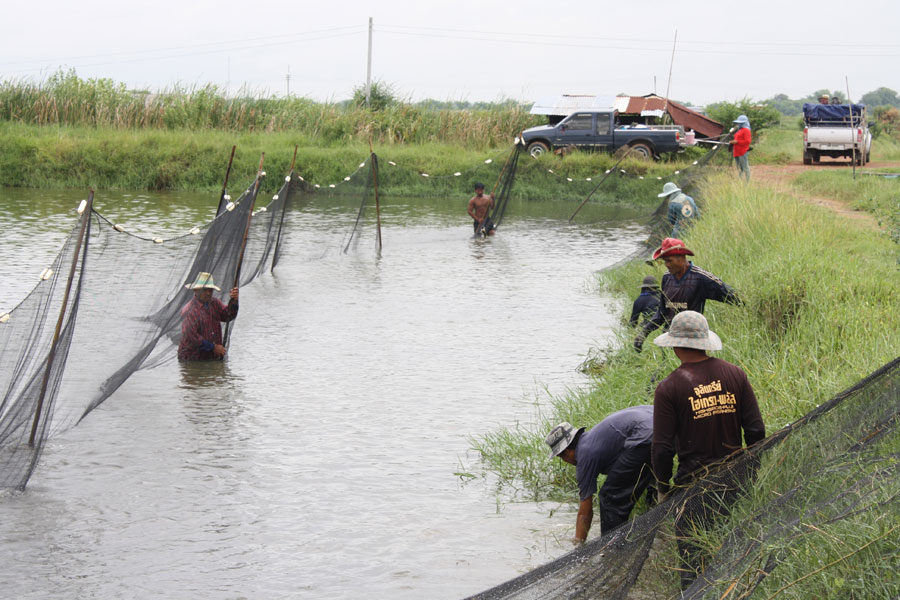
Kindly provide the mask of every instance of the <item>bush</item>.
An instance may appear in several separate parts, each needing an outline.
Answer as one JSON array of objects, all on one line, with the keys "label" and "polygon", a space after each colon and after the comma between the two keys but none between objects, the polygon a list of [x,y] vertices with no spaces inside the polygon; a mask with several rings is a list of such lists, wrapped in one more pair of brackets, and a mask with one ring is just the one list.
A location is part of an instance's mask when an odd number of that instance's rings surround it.
[{"label": "bush", "polygon": [[731,124],[739,115],[743,114],[747,116],[754,134],[757,134],[763,130],[777,125],[781,122],[782,115],[778,110],[770,106],[753,102],[746,98],[736,103],[723,102],[712,104],[707,107],[707,113],[710,118],[725,124]]}]

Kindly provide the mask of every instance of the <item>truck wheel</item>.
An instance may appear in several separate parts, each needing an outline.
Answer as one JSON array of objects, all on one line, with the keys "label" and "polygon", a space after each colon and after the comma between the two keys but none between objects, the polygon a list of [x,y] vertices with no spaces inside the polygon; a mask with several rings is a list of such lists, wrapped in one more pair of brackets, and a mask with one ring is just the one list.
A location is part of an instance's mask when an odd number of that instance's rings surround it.
[{"label": "truck wheel", "polygon": [[865,152],[865,162],[868,163],[870,162],[870,150]]},{"label": "truck wheel", "polygon": [[811,165],[812,163],[812,158],[809,153],[809,152],[804,151],[803,154],[803,164],[806,165]]},{"label": "truck wheel", "polygon": [[816,151],[811,151],[811,156],[814,163],[819,163],[820,161],[820,156],[818,152]]},{"label": "truck wheel", "polygon": [[629,147],[631,155],[638,157],[644,160],[648,160],[653,158],[654,154],[652,148],[646,144],[642,143],[635,143]]},{"label": "truck wheel", "polygon": [[536,141],[530,143],[527,147],[527,151],[532,157],[537,157],[549,151],[548,145],[542,142]]}]

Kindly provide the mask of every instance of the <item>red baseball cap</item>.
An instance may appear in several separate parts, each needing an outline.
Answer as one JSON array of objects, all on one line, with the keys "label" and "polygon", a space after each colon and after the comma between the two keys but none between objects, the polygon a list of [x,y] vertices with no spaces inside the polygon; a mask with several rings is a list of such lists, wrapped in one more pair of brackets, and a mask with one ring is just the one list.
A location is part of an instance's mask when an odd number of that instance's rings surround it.
[{"label": "red baseball cap", "polygon": [[652,256],[654,260],[667,256],[680,255],[687,255],[694,256],[693,252],[685,246],[684,242],[676,238],[665,238],[662,242],[661,246],[655,250]]}]

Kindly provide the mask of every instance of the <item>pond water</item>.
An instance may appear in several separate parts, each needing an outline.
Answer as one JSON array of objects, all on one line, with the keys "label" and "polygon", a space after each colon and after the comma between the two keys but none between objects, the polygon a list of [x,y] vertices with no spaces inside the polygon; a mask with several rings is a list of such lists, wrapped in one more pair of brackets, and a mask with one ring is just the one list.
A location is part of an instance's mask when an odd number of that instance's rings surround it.
[{"label": "pond water", "polygon": [[[573,225],[546,215],[571,213],[571,203],[516,206],[494,238],[472,240],[465,200],[387,199],[382,206],[384,247],[379,256],[367,230],[355,252],[340,252],[356,216],[354,202],[323,197],[288,215],[280,266],[244,288],[227,362],[186,366],[173,362],[139,372],[77,427],[51,439],[25,492],[0,494],[0,536],[4,596],[11,598],[457,598],[481,591],[569,551],[574,519],[570,505],[528,502],[501,489],[481,467],[470,438],[488,431],[533,423],[555,395],[587,383],[575,369],[591,346],[606,345],[623,306],[597,289],[596,272],[635,250],[645,235],[641,211],[617,210],[595,225]],[[75,221],[74,209],[84,193],[0,190],[0,311],[12,308],[31,288]],[[151,233],[182,232],[214,216],[215,198],[204,194],[98,192],[94,207],[114,220]]]}]

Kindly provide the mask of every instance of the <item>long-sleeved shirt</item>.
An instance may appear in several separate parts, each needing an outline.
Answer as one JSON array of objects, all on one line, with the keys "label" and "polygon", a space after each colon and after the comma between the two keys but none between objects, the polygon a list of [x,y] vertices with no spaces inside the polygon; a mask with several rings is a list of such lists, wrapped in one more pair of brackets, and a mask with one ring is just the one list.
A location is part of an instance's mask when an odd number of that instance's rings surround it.
[{"label": "long-sleeved shirt", "polygon": [[178,350],[178,361],[189,361],[212,360],[218,358],[213,351],[216,344],[222,344],[221,322],[227,322],[236,318],[238,311],[238,302],[232,299],[227,306],[217,299],[213,297],[209,303],[203,304],[195,296],[181,309],[182,325],[182,335]]},{"label": "long-sleeved shirt", "polygon": [[765,428],[754,392],[744,371],[735,365],[721,359],[711,357],[699,362],[682,364],[660,383],[655,391],[653,417],[652,465],[661,491],[666,492],[676,452],[680,461],[674,481],[678,484],[686,482],[697,468],[717,462],[742,447],[741,432],[747,446],[765,438]]},{"label": "long-sleeved shirt", "polygon": [[688,268],[680,279],[669,273],[665,273],[661,280],[662,301],[652,319],[644,323],[643,328],[644,336],[661,326],[669,323],[676,313],[686,310],[690,310],[703,313],[706,300],[711,300],[739,304],[740,301],[735,291],[714,275],[698,267],[690,262]]},{"label": "long-sleeved shirt", "polygon": [[638,325],[639,318],[642,314],[645,320],[651,318],[656,312],[660,303],[660,293],[658,290],[654,291],[643,290],[635,300],[632,307],[632,312],[629,321],[630,325],[634,326]]},{"label": "long-sleeved shirt", "polygon": [[700,214],[695,202],[692,197],[682,193],[678,193],[669,201],[667,217],[668,222],[674,227],[670,237],[679,238],[685,227],[692,219],[699,218]]},{"label": "long-sleeved shirt", "polygon": [[737,157],[745,155],[748,151],[751,144],[752,135],[750,129],[746,127],[742,127],[734,134],[732,148],[733,156]]}]

